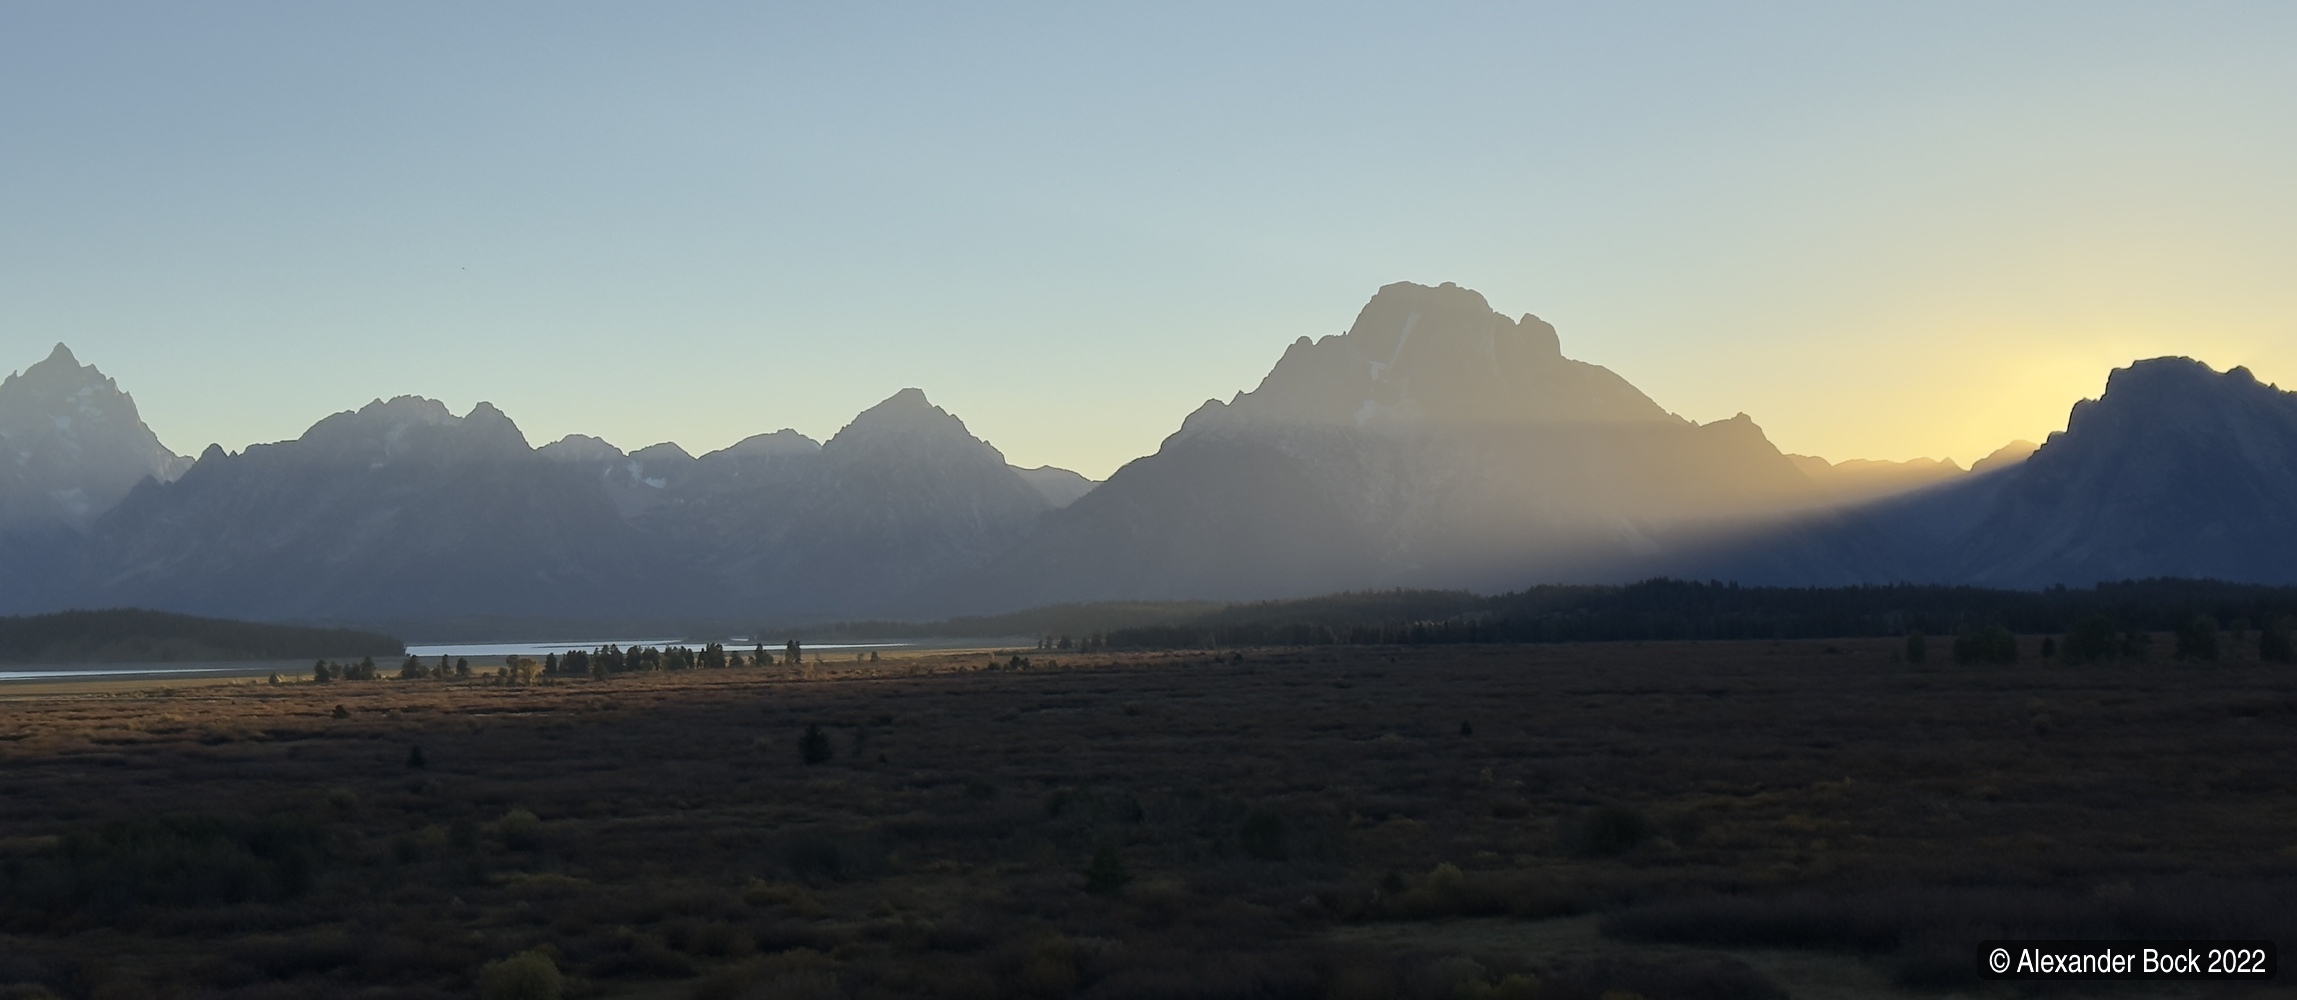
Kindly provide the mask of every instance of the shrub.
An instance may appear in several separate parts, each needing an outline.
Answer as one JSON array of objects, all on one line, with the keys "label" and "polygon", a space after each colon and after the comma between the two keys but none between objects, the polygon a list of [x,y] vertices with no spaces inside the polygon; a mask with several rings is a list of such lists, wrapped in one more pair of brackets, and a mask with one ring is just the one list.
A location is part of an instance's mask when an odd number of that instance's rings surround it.
[{"label": "shrub", "polygon": [[1134,879],[1126,866],[1120,853],[1111,845],[1103,844],[1096,851],[1090,863],[1084,871],[1086,892],[1098,895],[1113,895],[1121,890]]},{"label": "shrub", "polygon": [[480,996],[485,1000],[560,1000],[564,986],[563,978],[550,956],[541,950],[532,950],[486,965],[479,976]]},{"label": "shrub", "polygon": [[796,875],[839,879],[843,877],[845,867],[843,855],[836,841],[821,833],[802,833],[790,839],[785,845],[783,853],[785,865]]},{"label": "shrub", "polygon": [[2176,634],[2176,656],[2182,660],[2205,662],[2215,661],[2219,656],[2218,625],[2214,619],[2204,615],[2195,617],[2179,628]]},{"label": "shrub", "polygon": [[1280,861],[1286,857],[1286,824],[1281,815],[1265,810],[1255,810],[1244,819],[1239,829],[1238,840],[1239,846],[1247,856],[1264,861]]},{"label": "shrub", "polygon": [[2101,616],[2092,615],[2082,619],[2067,633],[2061,648],[2063,661],[2072,664],[2095,663],[2109,661],[2127,653],[2126,644],[2119,628],[2110,620]]},{"label": "shrub", "polygon": [[800,740],[800,748],[801,758],[805,764],[815,765],[827,762],[833,758],[833,749],[827,735],[823,732],[818,724],[809,723]]},{"label": "shrub", "polygon": [[2297,662],[2297,640],[2293,640],[2293,632],[2297,632],[2297,624],[2286,618],[2271,620],[2259,634],[2259,657],[2262,661],[2284,663]]},{"label": "shrub", "polygon": [[1912,631],[1907,634],[1905,642],[1905,657],[1911,663],[1920,664],[1925,661],[1927,654],[1927,641],[1924,635],[1918,631]]},{"label": "shrub", "polygon": [[110,823],[97,832],[67,835],[53,848],[0,873],[0,896],[13,903],[58,910],[81,906],[110,914],[143,904],[194,906],[291,899],[306,892],[327,860],[318,828],[286,818],[235,818],[184,816]]},{"label": "shrub", "polygon": [[1464,872],[1457,866],[1448,862],[1436,864],[1427,878],[1427,885],[1430,890],[1439,894],[1456,895],[1464,890],[1466,882]]},{"label": "shrub", "polygon": [[1654,833],[1654,826],[1643,813],[1628,805],[1615,803],[1594,808],[1563,828],[1563,846],[1567,852],[1583,857],[1602,858],[1614,857],[1627,853],[1650,839]]},{"label": "shrub", "polygon": [[2017,662],[2019,652],[2016,636],[2004,626],[1995,625],[1982,630],[1966,630],[1957,636],[1953,645],[1953,657],[1958,664],[1994,663],[2005,664]]},{"label": "shrub", "polygon": [[496,824],[498,834],[506,847],[512,850],[531,851],[541,847],[539,819],[533,812],[523,808],[514,808],[506,813]]}]

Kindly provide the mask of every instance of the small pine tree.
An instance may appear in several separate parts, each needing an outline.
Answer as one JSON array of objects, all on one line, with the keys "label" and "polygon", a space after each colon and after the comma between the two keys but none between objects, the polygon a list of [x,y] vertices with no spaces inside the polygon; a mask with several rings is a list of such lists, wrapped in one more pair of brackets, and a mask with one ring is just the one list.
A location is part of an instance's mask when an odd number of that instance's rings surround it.
[{"label": "small pine tree", "polygon": [[830,740],[817,724],[809,723],[800,741],[801,758],[806,765],[816,765],[832,760],[833,750]]},{"label": "small pine tree", "polygon": [[1920,664],[1925,661],[1927,653],[1927,639],[1920,631],[1910,631],[1907,635],[1905,641],[1905,657],[1909,663]]},{"label": "small pine tree", "polygon": [[419,745],[411,746],[405,762],[406,766],[411,769],[423,769],[427,767],[427,760],[423,751]]}]

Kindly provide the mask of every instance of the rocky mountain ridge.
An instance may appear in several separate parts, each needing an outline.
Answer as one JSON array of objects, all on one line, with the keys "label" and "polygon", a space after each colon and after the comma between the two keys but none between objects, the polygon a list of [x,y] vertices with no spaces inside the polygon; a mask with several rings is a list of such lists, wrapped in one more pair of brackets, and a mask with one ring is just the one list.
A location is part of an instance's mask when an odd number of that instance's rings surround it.
[{"label": "rocky mountain ridge", "polygon": [[81,366],[67,347],[59,342],[46,359],[0,381],[0,531],[44,531],[56,528],[83,529],[114,506],[146,476],[164,481],[178,477],[192,462],[165,448],[141,418],[132,398],[93,366]]},{"label": "rocky mountain ridge", "polygon": [[0,613],[112,605],[293,621],[379,621],[483,615],[704,615],[774,621],[856,616],[932,617],[1097,599],[1251,599],[1400,586],[1502,591],[1534,583],[1623,581],[1660,574],[1800,585],[1916,581],[2028,587],[2170,574],[2263,582],[2297,580],[2297,395],[2186,359],[2153,359],[2114,371],[2101,398],[2076,404],[2066,430],[2037,446],[2015,442],[1964,471],[1950,462],[1839,462],[1782,454],[1746,414],[1702,425],[1670,413],[1611,371],[1565,357],[1556,329],[1531,314],[1509,319],[1468,288],[1400,283],[1381,288],[1344,334],[1294,341],[1256,388],[1199,406],[1159,448],[1098,485],[1064,469],[1020,469],[915,388],[893,394],[822,443],[787,428],[697,456],[670,442],[630,451],[578,434],[535,448],[508,415],[483,402],[459,417],[437,401],[406,395],[328,417],[294,440],[181,459],[163,449],[116,385],[63,350],[0,385],[0,460],[0,590]]}]

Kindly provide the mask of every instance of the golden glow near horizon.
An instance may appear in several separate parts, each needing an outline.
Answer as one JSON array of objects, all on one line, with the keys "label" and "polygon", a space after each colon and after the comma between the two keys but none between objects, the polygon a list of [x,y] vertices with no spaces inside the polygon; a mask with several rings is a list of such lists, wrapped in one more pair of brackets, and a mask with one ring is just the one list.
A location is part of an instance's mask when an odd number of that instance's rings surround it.
[{"label": "golden glow near horizon", "polygon": [[291,438],[325,415],[398,393],[500,405],[537,442],[587,432],[630,450],[668,439],[698,453],[788,425],[820,439],[899,388],[917,386],[1021,465],[1062,464],[1098,478],[1154,448],[1200,402],[1252,388],[1293,338],[1337,333],[1382,283],[1453,281],[1558,325],[1567,355],[1612,367],[1667,408],[1702,422],[1748,412],[1783,450],[1840,458],[1979,457],[2011,438],[2040,439],[2119,364],[2170,353],[2297,384],[2297,282],[2297,6],[2031,4],[1390,7],[1159,5],[1154,8],[788,10],[709,4],[573,10],[512,2],[468,18],[405,5],[264,10],[170,4],[0,6],[0,373],[34,363],[61,340],[134,393],[161,440],[181,452]]}]

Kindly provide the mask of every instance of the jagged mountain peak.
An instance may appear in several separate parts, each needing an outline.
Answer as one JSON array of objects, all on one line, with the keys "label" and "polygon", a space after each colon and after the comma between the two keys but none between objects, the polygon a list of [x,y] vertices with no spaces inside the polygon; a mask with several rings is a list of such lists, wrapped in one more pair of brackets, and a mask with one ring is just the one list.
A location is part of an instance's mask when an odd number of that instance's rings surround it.
[{"label": "jagged mountain peak", "polygon": [[94,365],[82,365],[66,345],[59,341],[47,357],[16,374],[12,374],[0,383],[11,387],[16,398],[39,397],[42,402],[52,405],[54,400],[75,395],[82,399],[100,395],[126,397],[118,389],[115,381],[104,375]]},{"label": "jagged mountain peak", "polygon": [[595,462],[620,460],[626,456],[621,449],[598,437],[579,434],[570,434],[537,450],[537,454],[549,460],[563,462]]},{"label": "jagged mountain peak", "polygon": [[858,414],[852,423],[853,427],[868,424],[888,426],[903,425],[921,427],[957,419],[945,410],[933,404],[921,389],[908,386]]},{"label": "jagged mountain peak", "polygon": [[341,459],[383,462],[418,453],[468,457],[530,457],[534,451],[515,422],[490,402],[478,402],[463,417],[457,417],[442,401],[419,396],[403,395],[386,400],[376,399],[355,411],[342,411],[319,420],[293,445],[337,454]]},{"label": "jagged mountain peak", "polygon": [[1003,454],[973,435],[960,418],[933,404],[920,389],[906,388],[864,411],[821,446],[824,456],[846,458],[891,450],[900,452],[943,451],[1004,465]]},{"label": "jagged mountain peak", "polygon": [[822,444],[791,428],[784,428],[773,432],[749,436],[723,449],[710,453],[703,457],[757,457],[810,454],[818,452]]},{"label": "jagged mountain peak", "polygon": [[2269,427],[2297,420],[2297,395],[2258,381],[2246,367],[2235,367],[2221,374],[2201,361],[2185,357],[2162,357],[2137,361],[2110,373],[2101,396],[2074,404],[2065,431],[2051,434],[2030,460],[2048,463],[2063,461],[2065,453],[2171,436],[2195,440],[2232,434],[2245,445]]},{"label": "jagged mountain peak", "polygon": [[0,381],[0,460],[0,528],[23,527],[38,522],[58,522],[79,529],[119,501],[137,483],[147,477],[171,481],[191,463],[163,446],[142,419],[133,399],[93,365],[82,365],[65,344],[58,343],[45,359]]},{"label": "jagged mountain peak", "polygon": [[1721,574],[1769,582],[1944,582],[2017,588],[2155,577],[2183,577],[2286,584],[2297,561],[2297,396],[2260,383],[2245,368],[2219,373],[2194,358],[2143,359],[2111,373],[2100,396],[2074,404],[2066,426],[2022,459],[2015,445],[2003,448],[1953,484],[1866,508],[1840,523],[1815,525],[1806,537],[1756,537],[1735,552]]},{"label": "jagged mountain peak", "polygon": [[1380,288],[1344,334],[1294,341],[1257,388],[1225,403],[1210,401],[1185,423],[1182,434],[1302,425],[1400,430],[1435,425],[1603,424],[1681,422],[1609,370],[1563,357],[1555,327],[1529,313],[1516,321],[1494,311],[1481,293],[1449,283],[1433,287],[1402,281]]},{"label": "jagged mountain peak", "polygon": [[674,442],[661,442],[646,447],[630,454],[630,458],[643,462],[690,462],[694,457],[682,447]]}]

